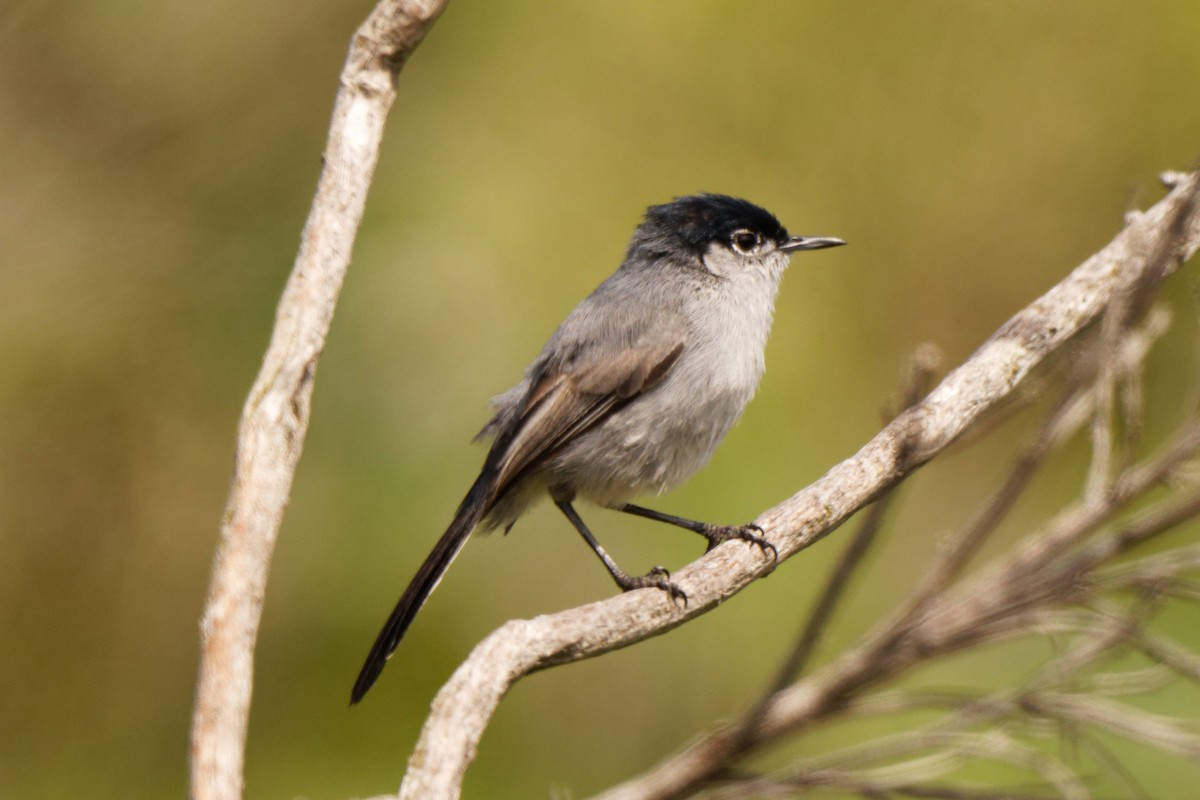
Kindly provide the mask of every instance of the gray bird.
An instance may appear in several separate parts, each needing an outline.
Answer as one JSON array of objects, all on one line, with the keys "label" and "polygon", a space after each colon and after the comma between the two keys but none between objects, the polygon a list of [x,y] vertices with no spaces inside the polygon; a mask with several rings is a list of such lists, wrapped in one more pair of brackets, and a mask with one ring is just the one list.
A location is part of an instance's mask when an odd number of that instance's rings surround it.
[{"label": "gray bird", "polygon": [[686,604],[686,596],[660,566],[639,577],[621,570],[586,527],[573,505],[576,499],[687,528],[708,538],[710,548],[727,539],[743,539],[775,554],[756,525],[714,526],[632,505],[630,498],[676,487],[705,464],[755,392],[764,369],[764,352],[779,282],[792,252],[844,245],[840,238],[792,237],[771,213],[745,200],[717,194],[701,194],[650,207],[633,235],[622,266],[567,316],[516,386],[493,400],[495,414],[478,436],[493,438],[484,465],[449,526],[414,577],[377,638],[353,688],[351,702],[356,704],[373,684],[416,615],[475,529],[510,528],[536,500],[548,495],[597,554],[622,591],[654,586]]}]

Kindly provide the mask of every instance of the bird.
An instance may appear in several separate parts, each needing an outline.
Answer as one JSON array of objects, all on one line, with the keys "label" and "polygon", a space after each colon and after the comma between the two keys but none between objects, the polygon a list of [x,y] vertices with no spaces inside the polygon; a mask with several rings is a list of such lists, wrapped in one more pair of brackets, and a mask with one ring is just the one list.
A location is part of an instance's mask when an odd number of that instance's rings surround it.
[{"label": "bird", "polygon": [[793,253],[845,245],[840,238],[791,236],[774,215],[745,199],[703,192],[649,207],[633,234],[620,267],[570,312],[514,387],[492,399],[493,415],[476,438],[492,440],[481,469],[446,529],[416,573],[376,639],[352,689],[351,706],[358,703],[375,682],[417,614],[475,530],[509,529],[534,503],[548,496],[593,550],[621,591],[655,587],[676,603],[688,600],[662,566],[638,576],[623,571],[603,548],[574,507],[577,500],[686,528],[707,538],[709,549],[726,540],[741,539],[775,556],[775,549],[756,525],[716,526],[634,505],[630,500],[674,488],[704,466],[757,390],[764,368],[764,354],[780,280]]}]

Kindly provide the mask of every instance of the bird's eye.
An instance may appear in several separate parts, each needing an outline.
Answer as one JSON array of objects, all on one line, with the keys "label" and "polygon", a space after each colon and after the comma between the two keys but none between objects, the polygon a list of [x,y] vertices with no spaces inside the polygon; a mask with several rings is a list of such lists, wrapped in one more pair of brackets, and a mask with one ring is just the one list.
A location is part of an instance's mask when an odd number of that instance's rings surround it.
[{"label": "bird's eye", "polygon": [[757,247],[760,241],[758,234],[748,230],[742,229],[732,234],[731,239],[732,247],[738,252],[744,255],[750,255]]}]

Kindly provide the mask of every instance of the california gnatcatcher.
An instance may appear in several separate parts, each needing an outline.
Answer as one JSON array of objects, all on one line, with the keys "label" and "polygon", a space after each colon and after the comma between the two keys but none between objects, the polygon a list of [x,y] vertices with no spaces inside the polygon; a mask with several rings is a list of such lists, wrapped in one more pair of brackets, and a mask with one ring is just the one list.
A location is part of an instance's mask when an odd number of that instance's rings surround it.
[{"label": "california gnatcatcher", "polygon": [[775,554],[757,525],[715,526],[628,504],[637,495],[662,492],[679,484],[705,464],[755,392],[764,368],[764,352],[779,282],[792,252],[845,245],[837,238],[792,237],[771,213],[744,200],[718,194],[699,194],[649,208],[618,270],[575,308],[553,334],[519,384],[493,400],[495,414],[479,434],[494,439],[480,473],[449,526],[414,577],[375,642],[351,693],[356,704],[373,684],[416,615],[474,529],[510,528],[536,500],[548,494],[596,553],[622,591],[653,586],[686,603],[686,596],[661,566],[640,577],[622,571],[587,529],[572,504],[577,499],[687,528],[708,538],[710,548],[727,539],[743,539]]}]

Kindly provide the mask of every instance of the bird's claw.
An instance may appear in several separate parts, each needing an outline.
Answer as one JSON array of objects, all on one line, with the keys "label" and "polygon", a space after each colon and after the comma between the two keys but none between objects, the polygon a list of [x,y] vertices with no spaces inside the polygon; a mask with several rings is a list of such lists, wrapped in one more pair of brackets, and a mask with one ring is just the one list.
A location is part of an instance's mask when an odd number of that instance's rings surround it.
[{"label": "bird's claw", "polygon": [[676,584],[670,581],[670,572],[664,567],[655,565],[645,576],[625,576],[619,583],[622,589],[626,591],[643,588],[656,588],[666,593],[674,604],[682,600],[682,606],[686,609],[688,599],[686,593]]},{"label": "bird's claw", "polygon": [[707,525],[702,533],[710,542],[706,552],[711,550],[723,542],[735,539],[747,542],[758,547],[765,555],[769,553],[772,561],[778,561],[778,552],[775,546],[763,536],[764,531],[760,526],[754,523],[737,526],[727,526]]}]

